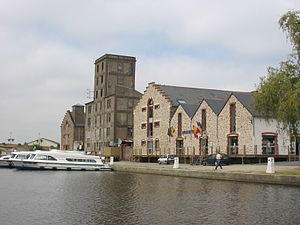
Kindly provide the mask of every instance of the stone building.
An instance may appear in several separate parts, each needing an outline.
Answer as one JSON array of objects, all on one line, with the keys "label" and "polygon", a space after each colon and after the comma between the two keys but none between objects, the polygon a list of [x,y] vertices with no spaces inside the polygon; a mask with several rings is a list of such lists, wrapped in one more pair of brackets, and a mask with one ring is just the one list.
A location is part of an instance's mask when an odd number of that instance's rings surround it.
[{"label": "stone building", "polygon": [[39,138],[39,139],[26,143],[27,146],[31,146],[31,147],[35,145],[41,146],[44,149],[59,149],[60,144],[58,142],[45,138]]},{"label": "stone building", "polygon": [[85,139],[85,150],[94,154],[100,154],[105,146],[117,146],[123,139],[132,139],[133,127],[133,109],[136,103],[141,96],[139,92],[135,90],[135,67],[136,61],[135,57],[116,55],[106,54],[95,61],[94,90],[94,97],[93,101],[86,104]]},{"label": "stone building", "polygon": [[67,111],[61,124],[61,149],[64,150],[76,150],[83,149],[84,143],[84,135],[85,129],[84,131],[85,119],[84,106],[79,104],[72,106],[72,111]]},{"label": "stone building", "polygon": [[241,92],[172,86],[149,83],[143,95],[134,110],[134,154],[136,158],[145,157],[156,157],[168,153],[184,157],[197,156],[204,156],[219,151],[238,158],[245,157],[251,158],[264,157],[271,155],[277,157],[285,157],[292,155],[299,154],[299,141],[293,144],[290,134],[280,128],[280,124],[275,121],[265,121],[251,106],[252,92]]}]

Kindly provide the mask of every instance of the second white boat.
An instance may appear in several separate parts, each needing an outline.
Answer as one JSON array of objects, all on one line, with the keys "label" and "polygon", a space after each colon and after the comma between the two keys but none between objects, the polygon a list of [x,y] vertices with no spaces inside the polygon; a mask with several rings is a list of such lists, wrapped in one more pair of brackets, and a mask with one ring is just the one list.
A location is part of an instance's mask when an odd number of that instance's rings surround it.
[{"label": "second white boat", "polygon": [[13,165],[17,169],[27,169],[34,170],[32,169],[43,170],[85,170],[104,171],[102,170],[108,171],[112,170],[111,166],[102,162],[101,158],[99,156],[87,155],[83,153],[75,151],[50,150],[52,151],[37,151],[30,153],[27,159],[17,160],[12,160]]}]

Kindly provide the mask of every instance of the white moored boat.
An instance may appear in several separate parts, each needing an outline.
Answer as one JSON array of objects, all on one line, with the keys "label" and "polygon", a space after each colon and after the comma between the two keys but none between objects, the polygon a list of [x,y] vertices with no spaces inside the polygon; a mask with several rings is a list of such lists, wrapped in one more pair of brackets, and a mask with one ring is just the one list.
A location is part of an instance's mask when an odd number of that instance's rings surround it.
[{"label": "white moored boat", "polygon": [[37,151],[33,152],[29,155],[27,159],[24,159],[16,161],[12,161],[14,166],[18,169],[29,169],[50,170],[94,170],[98,171],[107,170],[112,170],[109,164],[104,164],[99,156],[87,155],[82,152],[74,151],[53,150],[49,151]]},{"label": "white moored boat", "polygon": [[13,166],[12,162],[13,160],[18,161],[23,160],[21,159],[26,159],[32,151],[14,151],[16,152],[12,152],[11,155],[3,156],[0,158],[0,167],[7,167],[12,168]]},{"label": "white moored boat", "polygon": [[11,155],[8,155],[0,157],[0,167],[9,167],[10,168],[11,167],[11,163],[9,162],[10,156]]}]

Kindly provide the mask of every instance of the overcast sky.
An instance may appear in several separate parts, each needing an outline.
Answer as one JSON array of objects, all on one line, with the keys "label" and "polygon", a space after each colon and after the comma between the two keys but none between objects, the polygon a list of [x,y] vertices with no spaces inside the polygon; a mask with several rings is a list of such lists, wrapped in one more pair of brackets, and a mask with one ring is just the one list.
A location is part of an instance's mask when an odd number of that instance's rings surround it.
[{"label": "overcast sky", "polygon": [[69,0],[0,0],[0,60],[1,64],[0,101],[0,142],[6,142],[11,133],[16,143],[28,142],[43,137],[60,142],[60,125],[67,110],[77,103],[84,104],[91,100],[87,98],[86,89],[93,89],[94,61],[102,55],[108,53],[135,56],[137,60],[136,69],[136,89],[142,93],[149,82],[174,85],[232,90],[250,91],[255,89],[255,85],[259,83],[259,77],[266,75],[267,66],[276,66],[280,61],[285,60],[291,51],[291,47],[278,25],[278,18],[289,10],[300,10],[300,1],[296,0],[175,0],[87,0],[83,1]]}]

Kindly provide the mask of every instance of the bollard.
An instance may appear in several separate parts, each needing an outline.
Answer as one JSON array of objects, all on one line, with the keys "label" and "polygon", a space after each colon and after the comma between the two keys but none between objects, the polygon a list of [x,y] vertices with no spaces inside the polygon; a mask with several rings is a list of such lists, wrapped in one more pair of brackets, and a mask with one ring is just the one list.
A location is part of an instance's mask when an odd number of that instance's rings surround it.
[{"label": "bollard", "polygon": [[112,155],[110,158],[110,165],[113,165],[114,161],[114,157]]},{"label": "bollard", "polygon": [[266,173],[275,173],[274,158],[275,157],[268,157],[268,163]]},{"label": "bollard", "polygon": [[174,160],[174,164],[173,168],[176,169],[180,168],[179,167],[179,157],[175,157]]}]

